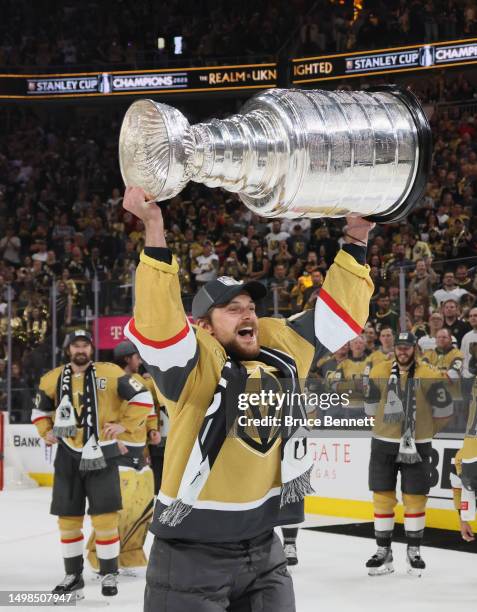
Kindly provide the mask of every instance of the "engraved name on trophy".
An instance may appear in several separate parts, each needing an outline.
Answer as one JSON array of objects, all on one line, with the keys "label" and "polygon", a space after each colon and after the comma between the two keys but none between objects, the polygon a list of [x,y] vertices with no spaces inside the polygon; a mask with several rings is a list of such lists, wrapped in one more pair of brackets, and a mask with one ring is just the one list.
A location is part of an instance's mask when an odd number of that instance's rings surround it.
[{"label": "engraved name on trophy", "polygon": [[426,116],[418,100],[411,92],[391,86],[370,91],[269,90],[252,97],[238,114],[224,120],[213,120],[191,126],[179,111],[167,105],[144,99],[134,102],[127,111],[121,129],[119,148],[120,167],[125,184],[140,186],[155,200],[159,201],[174,197],[190,180],[237,193],[248,208],[263,217],[339,217],[354,214],[380,222],[392,222],[405,217],[422,196],[430,168],[432,149],[431,132]]}]

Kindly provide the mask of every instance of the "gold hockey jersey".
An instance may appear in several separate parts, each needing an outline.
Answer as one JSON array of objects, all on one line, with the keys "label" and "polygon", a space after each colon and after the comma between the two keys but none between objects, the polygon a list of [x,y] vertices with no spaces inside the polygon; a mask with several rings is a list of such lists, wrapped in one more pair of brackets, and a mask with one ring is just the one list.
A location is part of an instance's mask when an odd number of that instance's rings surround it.
[{"label": "gold hockey jersey", "polygon": [[453,347],[447,351],[442,350],[437,348],[432,350],[425,351],[422,358],[422,361],[428,363],[447,375],[452,380],[457,380],[461,378],[461,375],[463,363],[463,353],[458,349]]},{"label": "gold hockey jersey", "polygon": [[[145,421],[152,408],[153,404],[151,395],[144,385],[142,378],[138,375],[126,375],[120,367],[111,363],[95,362],[98,409],[98,426],[99,442],[105,456],[118,455],[118,450],[116,440],[104,439],[103,434],[104,425],[109,422],[119,423],[126,429],[125,434],[133,437],[145,429]],[[47,432],[53,429],[56,408],[59,403],[59,383],[64,366],[60,366],[45,374],[41,379],[35,401],[35,407],[32,412],[32,423],[35,424],[41,437],[45,436]],[[73,405],[78,417],[82,416],[83,406],[84,373],[72,374],[72,387]],[[83,445],[83,427],[78,427],[76,436],[62,439],[63,443],[72,451],[81,452]]]},{"label": "gold hockey jersey", "polygon": [[469,413],[465,435],[462,448],[457,453],[455,457],[455,466],[457,477],[453,477],[451,473],[451,482],[453,489],[454,499],[454,503],[456,510],[460,510],[462,484],[460,479],[461,475],[463,462],[472,466],[477,463],[477,378],[475,378],[472,390],[472,397],[469,409]]},{"label": "gold hockey jersey", "polygon": [[364,377],[366,372],[368,357],[364,355],[362,358],[357,358],[349,357],[340,363],[333,377],[333,388],[338,394],[349,393],[349,408],[363,408],[364,400],[363,391]]},{"label": "gold hockey jersey", "polygon": [[[430,442],[436,433],[443,429],[453,415],[453,399],[449,392],[449,384],[445,374],[438,371],[426,363],[418,362],[415,371],[416,387],[416,409],[415,442],[420,443]],[[401,422],[395,423],[388,423],[384,421],[384,406],[386,402],[389,379],[391,373],[393,361],[383,361],[371,369],[365,406],[366,414],[375,418],[375,422],[372,434],[374,438],[387,442],[398,443],[402,437]],[[404,387],[408,373],[401,372],[401,386]]]},{"label": "gold hockey jersey", "polygon": [[[142,445],[143,447],[147,442],[147,435],[150,430],[158,430],[158,417],[157,412],[159,408],[157,397],[154,392],[154,385],[151,379],[142,377],[138,374],[133,374],[134,378],[139,381],[140,381],[144,388],[150,393],[152,401],[151,407],[142,426],[137,428],[132,432],[127,431],[119,435],[118,439],[122,441],[126,444]],[[121,406],[121,417],[129,408],[126,402]]]},{"label": "gold hockey jersey", "polygon": [[370,354],[367,359],[367,362],[371,368],[380,363],[384,361],[390,361],[394,360],[394,352],[386,353],[382,349],[377,349]]},{"label": "gold hockey jersey", "polygon": [[[178,265],[174,259],[169,263],[142,252],[136,276],[136,296],[134,317],[125,327],[125,334],[137,347],[166,404],[170,422],[162,483],[155,511],[157,516],[178,497],[178,490],[190,453],[216,389],[227,356],[223,346],[205,330],[191,325],[184,312],[178,278]],[[277,525],[302,521],[302,504],[290,504],[289,515],[280,512],[281,464],[279,432],[271,431],[276,440],[267,439],[261,452],[237,437],[227,437],[190,515],[178,527],[168,527],[154,519],[151,530],[160,537],[213,541],[230,541],[253,537]],[[283,351],[294,359],[299,379],[305,380],[314,357],[318,358],[327,351],[333,352],[360,333],[368,316],[369,302],[373,289],[368,267],[359,264],[353,256],[343,250],[337,255],[318,297],[315,308],[289,319],[263,318],[259,320],[259,341],[261,346]]]}]

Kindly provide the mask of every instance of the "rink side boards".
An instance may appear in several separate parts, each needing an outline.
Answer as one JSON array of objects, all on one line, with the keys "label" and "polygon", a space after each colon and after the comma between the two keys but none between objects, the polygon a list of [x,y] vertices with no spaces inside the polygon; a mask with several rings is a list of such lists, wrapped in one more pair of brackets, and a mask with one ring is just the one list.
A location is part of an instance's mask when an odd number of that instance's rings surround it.
[{"label": "rink side boards", "polygon": [[[309,443],[314,456],[314,466],[312,474],[312,485],[317,494],[306,499],[305,509],[307,513],[359,519],[371,521],[373,517],[372,497],[367,485],[370,438],[327,438],[310,438]],[[462,443],[462,439],[438,439],[433,442],[432,472],[433,486],[430,492],[427,511],[427,526],[449,529],[458,529],[458,516],[453,506],[449,475],[453,468],[452,461],[454,455]],[[42,486],[51,486],[53,482],[53,465],[56,449],[45,445],[38,435],[34,425],[9,425],[6,443],[6,453],[10,463],[14,460],[15,467],[27,473]],[[403,521],[402,506],[396,507],[396,516],[398,523]]]},{"label": "rink side boards", "polygon": [[[368,465],[370,450],[370,438],[325,438],[311,438],[309,442],[314,454],[314,465],[311,480],[316,495],[307,497],[305,507],[307,513],[350,518],[373,521],[372,495],[368,488]],[[431,527],[458,530],[459,526],[458,516],[453,504],[452,489],[450,483],[450,474],[453,469],[453,457],[462,444],[462,439],[434,439],[431,461],[431,472],[432,484],[427,505],[426,524]],[[396,508],[396,520],[403,523],[403,509],[400,503]],[[398,500],[400,488],[398,481]]]}]

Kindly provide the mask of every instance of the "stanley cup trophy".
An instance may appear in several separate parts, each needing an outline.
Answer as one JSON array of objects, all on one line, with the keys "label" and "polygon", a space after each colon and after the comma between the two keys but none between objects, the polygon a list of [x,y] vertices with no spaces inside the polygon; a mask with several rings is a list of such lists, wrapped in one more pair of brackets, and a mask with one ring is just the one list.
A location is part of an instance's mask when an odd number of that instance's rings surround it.
[{"label": "stanley cup trophy", "polygon": [[380,222],[393,222],[405,217],[422,196],[430,168],[432,149],[430,127],[420,103],[411,92],[391,86],[364,92],[272,89],[252,97],[238,114],[224,120],[213,120],[191,126],[179,111],[167,105],[144,99],[134,102],[125,115],[121,130],[119,148],[120,167],[125,184],[142,187],[151,199],[159,201],[176,196],[190,180],[236,192],[247,207],[262,217],[341,217],[352,214]]}]

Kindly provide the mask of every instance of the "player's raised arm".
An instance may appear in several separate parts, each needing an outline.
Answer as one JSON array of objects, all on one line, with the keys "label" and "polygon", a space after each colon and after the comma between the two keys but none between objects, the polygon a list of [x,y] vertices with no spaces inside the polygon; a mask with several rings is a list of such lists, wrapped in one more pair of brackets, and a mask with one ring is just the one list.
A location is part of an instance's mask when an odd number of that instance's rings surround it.
[{"label": "player's raised arm", "polygon": [[369,232],[375,225],[359,217],[349,217],[347,221],[347,230],[345,236],[346,243],[338,253],[326,276],[325,281],[317,298],[314,315],[314,330],[317,340],[332,353],[360,334],[369,316],[369,302],[374,289],[372,281],[369,275],[369,268],[366,264],[366,249]]},{"label": "player's raised arm", "polygon": [[148,203],[146,195],[142,189],[130,186],[126,190],[123,204],[124,208],[141,219],[145,226],[145,248],[141,254],[136,276],[134,317],[130,320],[125,329],[125,334],[136,346],[162,394],[167,398],[176,400],[179,389],[183,388],[185,379],[192,370],[197,360],[198,352],[196,337],[183,309],[178,274],[178,264],[167,247],[161,210],[155,203]]},{"label": "player's raised arm", "polygon": [[366,248],[369,232],[375,225],[358,217],[349,217],[345,239],[346,243],[338,253],[326,276],[325,281],[319,292],[314,311],[310,309],[285,321],[276,319],[264,318],[260,320],[260,332],[265,342],[272,346],[283,343],[283,349],[287,349],[287,335],[284,331],[283,326],[290,328],[315,347],[319,352],[333,352],[361,333],[369,314],[369,302],[374,289],[369,273],[369,268],[366,264]]}]

